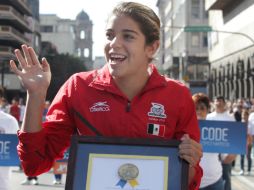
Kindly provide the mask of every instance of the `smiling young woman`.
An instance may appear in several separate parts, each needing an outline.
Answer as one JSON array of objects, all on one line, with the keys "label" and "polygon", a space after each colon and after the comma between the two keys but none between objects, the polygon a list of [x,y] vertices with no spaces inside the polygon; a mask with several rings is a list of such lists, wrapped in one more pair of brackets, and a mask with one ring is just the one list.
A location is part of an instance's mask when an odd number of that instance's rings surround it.
[{"label": "smiling young woman", "polygon": [[[78,133],[80,135],[114,137],[143,138],[177,139],[182,141],[179,147],[179,156],[189,162],[189,190],[198,189],[202,173],[199,163],[202,153],[200,142],[200,133],[195,112],[195,108],[188,88],[179,82],[160,75],[152,61],[155,53],[159,47],[160,21],[156,14],[148,6],[132,2],[124,2],[115,7],[108,19],[105,31],[105,51],[106,64],[102,69],[79,73],[77,73],[70,77],[61,88],[52,102],[47,114],[46,121],[42,123],[41,118],[47,90],[51,79],[50,67],[44,57],[40,64],[32,47],[22,45],[23,56],[20,50],[14,50],[22,70],[18,69],[13,61],[10,62],[11,67],[27,90],[27,102],[24,122],[18,134],[19,139],[18,152],[26,175],[37,175],[49,170],[56,159],[62,157],[65,150],[69,147],[71,135]],[[154,133],[150,128],[158,125],[160,133]]]}]

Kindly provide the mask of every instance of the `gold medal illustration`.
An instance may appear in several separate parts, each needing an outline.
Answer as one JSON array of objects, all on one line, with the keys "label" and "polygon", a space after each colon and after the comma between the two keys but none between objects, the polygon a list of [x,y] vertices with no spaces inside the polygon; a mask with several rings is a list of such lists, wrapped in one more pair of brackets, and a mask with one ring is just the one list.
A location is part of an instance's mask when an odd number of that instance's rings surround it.
[{"label": "gold medal illustration", "polygon": [[118,170],[118,174],[121,180],[120,179],[120,184],[118,183],[119,186],[121,184],[124,186],[127,182],[133,187],[134,187],[139,184],[138,183],[136,180],[136,179],[139,174],[139,170],[137,166],[133,164],[130,163],[124,164],[120,166]]}]

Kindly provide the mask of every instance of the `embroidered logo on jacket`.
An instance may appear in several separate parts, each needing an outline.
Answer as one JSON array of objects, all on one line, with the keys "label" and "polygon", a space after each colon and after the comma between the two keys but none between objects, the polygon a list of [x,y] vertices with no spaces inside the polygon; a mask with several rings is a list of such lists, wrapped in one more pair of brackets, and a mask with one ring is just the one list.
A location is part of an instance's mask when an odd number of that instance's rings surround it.
[{"label": "embroidered logo on jacket", "polygon": [[163,105],[158,103],[151,103],[152,105],[151,109],[150,107],[150,112],[148,112],[148,116],[150,116],[160,118],[166,118],[165,110]]},{"label": "embroidered logo on jacket", "polygon": [[105,112],[110,111],[110,108],[108,104],[106,103],[108,102],[96,102],[98,103],[94,103],[92,107],[88,108],[90,109],[90,112]]}]

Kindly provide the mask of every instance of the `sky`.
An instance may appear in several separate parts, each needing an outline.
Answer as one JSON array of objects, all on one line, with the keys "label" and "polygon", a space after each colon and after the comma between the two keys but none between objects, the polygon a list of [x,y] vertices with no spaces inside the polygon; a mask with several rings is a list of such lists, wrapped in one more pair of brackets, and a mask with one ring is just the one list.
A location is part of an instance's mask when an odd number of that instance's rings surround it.
[{"label": "sky", "polygon": [[[121,1],[117,0],[40,0],[40,14],[55,14],[59,17],[63,19],[70,19],[74,20],[78,14],[83,10],[87,13],[89,17],[93,24],[93,57],[98,56],[103,56],[104,35],[104,31],[107,17],[114,6]],[[146,5],[150,7],[157,13],[159,12],[156,6],[157,0],[128,0],[131,1],[138,2]],[[120,0],[123,1],[129,1],[127,0]]]}]

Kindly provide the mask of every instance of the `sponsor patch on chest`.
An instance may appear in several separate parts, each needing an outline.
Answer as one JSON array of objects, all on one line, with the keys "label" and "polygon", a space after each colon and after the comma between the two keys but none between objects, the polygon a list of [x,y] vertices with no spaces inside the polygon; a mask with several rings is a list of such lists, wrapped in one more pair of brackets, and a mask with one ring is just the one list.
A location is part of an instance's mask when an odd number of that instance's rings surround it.
[{"label": "sponsor patch on chest", "polygon": [[104,102],[97,102],[92,105],[89,109],[90,109],[90,112],[106,112],[110,111],[110,107],[107,103],[106,101]]}]

